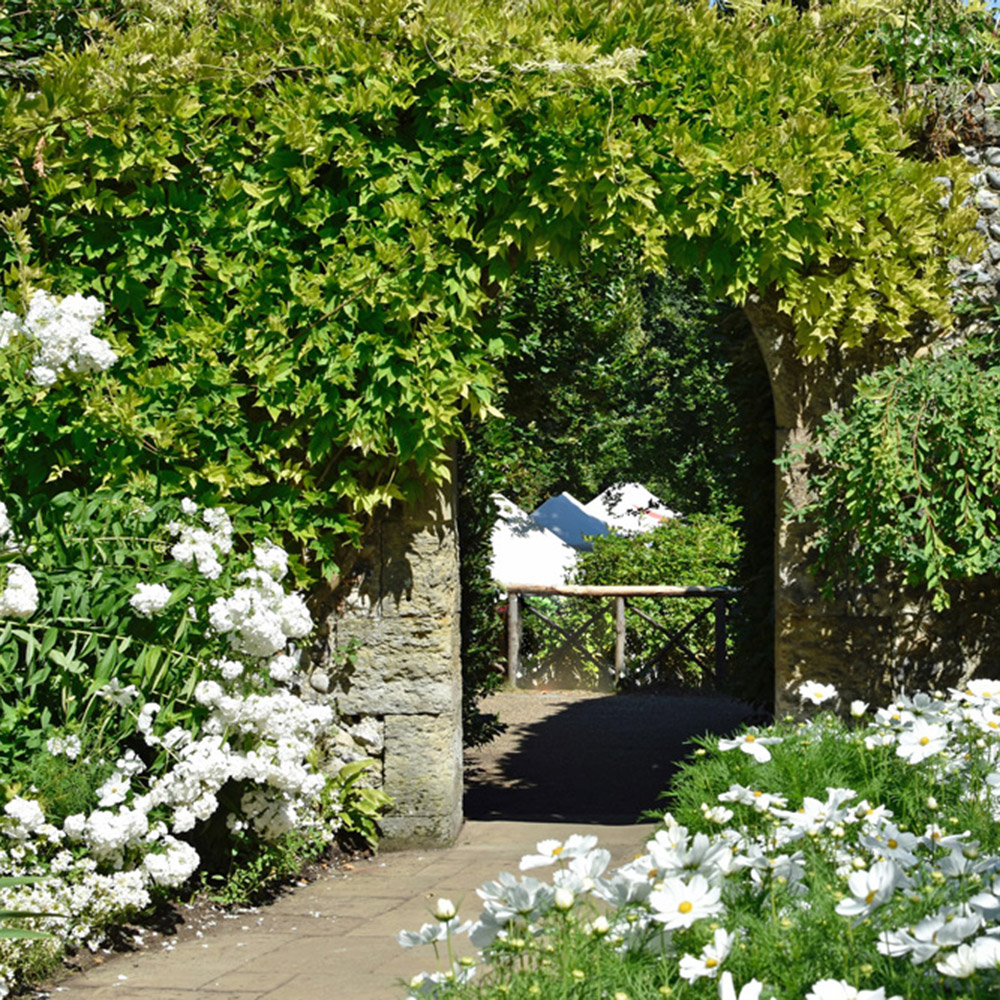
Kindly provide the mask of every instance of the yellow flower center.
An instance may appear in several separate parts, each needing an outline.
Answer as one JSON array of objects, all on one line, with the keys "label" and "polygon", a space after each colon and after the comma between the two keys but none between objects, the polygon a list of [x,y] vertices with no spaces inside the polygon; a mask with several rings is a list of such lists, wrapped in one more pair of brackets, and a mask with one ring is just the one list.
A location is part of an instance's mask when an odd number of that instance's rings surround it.
[{"label": "yellow flower center", "polygon": [[553,849],[552,854],[555,857],[561,854],[563,850],[563,846],[559,845]]},{"label": "yellow flower center", "polygon": [[682,901],[678,908],[679,912],[686,914],[693,910],[693,904],[688,901]]},{"label": "yellow flower center", "polygon": [[866,904],[871,904],[875,896],[875,890],[868,893],[865,899]]},{"label": "yellow flower center", "polygon": [[705,967],[708,969],[715,968],[719,964],[717,960],[713,958],[708,958],[705,962]]},{"label": "yellow flower center", "polygon": [[892,838],[887,841],[887,846],[891,849],[895,850],[898,846],[898,842]]},{"label": "yellow flower center", "polygon": [[754,734],[747,734],[745,738],[746,743],[747,742],[754,742],[756,738]]},{"label": "yellow flower center", "polygon": [[763,794],[762,793],[761,791],[755,791],[752,793],[754,797],[759,797]]},{"label": "yellow flower center", "polygon": [[930,741],[928,737],[924,736],[925,737],[921,737],[920,742],[919,740],[921,746],[925,746],[929,744]]}]

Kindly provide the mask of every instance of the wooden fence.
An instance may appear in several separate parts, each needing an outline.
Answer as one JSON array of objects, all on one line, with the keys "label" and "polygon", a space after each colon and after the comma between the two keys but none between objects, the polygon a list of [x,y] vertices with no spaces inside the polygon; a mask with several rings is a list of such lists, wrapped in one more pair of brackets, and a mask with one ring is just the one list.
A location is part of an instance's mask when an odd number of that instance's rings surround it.
[{"label": "wooden fence", "polygon": [[[614,633],[613,679],[616,686],[623,676],[626,665],[627,614],[631,613],[665,635],[667,640],[646,660],[650,664],[673,648],[699,666],[705,676],[705,659],[689,647],[684,639],[694,627],[710,615],[714,617],[714,679],[716,687],[722,687],[726,678],[726,635],[727,603],[738,595],[738,590],[729,587],[633,586],[590,586],[568,585],[553,587],[534,585],[510,585],[508,589],[507,627],[508,631],[507,668],[509,682],[515,687],[520,673],[523,623],[526,614],[533,614],[564,637],[560,648],[574,648],[584,657],[593,659],[593,654],[583,646],[581,639],[592,623],[607,610],[604,601],[610,599],[613,603]],[[672,629],[629,602],[629,598],[652,597],[667,599],[709,598],[712,602],[697,612],[679,629]],[[600,601],[597,611],[574,630],[567,629],[529,601],[531,596],[592,598]]]}]

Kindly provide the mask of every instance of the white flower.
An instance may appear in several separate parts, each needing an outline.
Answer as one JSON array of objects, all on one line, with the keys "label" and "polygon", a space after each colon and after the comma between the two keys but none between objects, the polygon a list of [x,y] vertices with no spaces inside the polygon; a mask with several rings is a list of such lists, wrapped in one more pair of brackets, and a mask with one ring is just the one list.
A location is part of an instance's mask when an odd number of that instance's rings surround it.
[{"label": "white flower", "polygon": [[148,853],[143,860],[143,867],[156,885],[172,887],[180,886],[196,871],[200,861],[197,851],[186,842],[167,836],[163,841],[165,848],[164,853]]},{"label": "white flower", "polygon": [[802,700],[817,706],[822,704],[838,695],[836,687],[830,684],[824,684],[811,680],[807,680],[800,685],[796,692]]},{"label": "white flower", "polygon": [[460,924],[456,916],[446,920],[440,919],[433,924],[429,923],[422,925],[418,932],[403,930],[397,934],[397,942],[401,947],[408,948],[447,940],[448,936],[463,933],[469,928],[470,923]]},{"label": "white flower", "polygon": [[51,386],[64,371],[79,374],[94,373],[108,370],[118,359],[109,342],[94,335],[91,329],[103,317],[104,307],[96,298],[72,294],[60,300],[39,289],[32,295],[27,314],[19,330],[23,335],[37,343],[30,373],[37,385]]},{"label": "white flower", "polygon": [[900,734],[896,751],[897,755],[911,764],[916,764],[939,753],[946,748],[950,740],[948,731],[945,726],[918,720],[913,726]]},{"label": "white flower", "polygon": [[224,680],[228,681],[232,681],[241,676],[244,672],[244,664],[240,661],[227,658],[223,658],[212,662],[218,668]]},{"label": "white flower", "polygon": [[722,973],[719,984],[719,1000],[759,1000],[764,985],[757,980],[753,978],[741,988],[739,994],[736,993],[731,972],[727,971]]},{"label": "white flower", "polygon": [[760,764],[771,760],[771,753],[767,750],[767,746],[779,744],[783,742],[782,738],[776,737],[763,737],[754,732],[748,732],[736,738],[724,738],[719,740],[719,749],[725,751],[737,748],[751,756]]},{"label": "white flower", "polygon": [[573,834],[564,843],[554,839],[544,840],[536,844],[537,853],[523,856],[519,865],[521,872],[586,854],[596,846],[598,837],[594,836]]},{"label": "white flower", "polygon": [[108,808],[123,802],[126,798],[130,789],[130,782],[122,773],[114,772],[106,782],[97,788],[98,804],[101,808]]},{"label": "white flower", "polygon": [[706,802],[701,805],[702,814],[706,821],[722,824],[727,824],[734,814],[732,810],[720,805],[709,807]]},{"label": "white flower", "polygon": [[836,912],[843,916],[867,916],[877,907],[891,898],[897,886],[906,883],[902,873],[893,860],[878,861],[867,871],[857,871],[850,875],[848,883],[853,898],[842,900],[836,907]]},{"label": "white flower", "polygon": [[757,812],[766,812],[774,806],[783,807],[787,805],[787,799],[783,796],[765,792],[737,784],[732,784],[726,792],[720,793],[717,797],[720,802],[732,802],[752,806]]},{"label": "white flower", "polygon": [[288,556],[284,549],[269,541],[253,544],[253,556],[255,565],[276,580],[280,580],[286,575],[288,567]]},{"label": "white flower", "polygon": [[968,978],[974,974],[979,967],[976,960],[976,951],[972,945],[960,944],[956,950],[947,954],[940,960],[935,963],[936,968],[941,974],[954,978]]},{"label": "white flower", "polygon": [[664,925],[666,929],[686,928],[691,926],[696,920],[722,912],[721,893],[720,887],[712,887],[702,875],[695,874],[687,884],[681,878],[673,878],[664,882],[660,888],[650,893],[649,898],[653,918]]},{"label": "white flower", "polygon": [[850,712],[853,718],[860,718],[864,716],[869,707],[867,702],[860,700],[853,700],[850,705]]},{"label": "white flower", "polygon": [[560,886],[555,889],[553,897],[553,904],[556,909],[564,912],[569,910],[573,907],[575,900],[574,893],[568,888]]},{"label": "white flower", "polygon": [[718,928],[714,933],[712,941],[704,946],[698,958],[686,953],[681,959],[679,965],[679,974],[691,984],[702,977],[714,978],[719,974],[721,965],[730,954],[735,937],[723,928]]},{"label": "white flower", "polygon": [[23,566],[17,563],[11,563],[6,568],[6,581],[0,595],[0,617],[28,618],[38,609],[38,592],[36,583],[30,572]]},{"label": "white flower", "polygon": [[130,599],[130,605],[138,614],[144,617],[149,617],[161,611],[167,604],[171,596],[171,591],[164,584],[147,584],[139,583],[136,587],[136,592]]},{"label": "white flower", "polygon": [[97,696],[105,699],[123,707],[129,707],[139,695],[138,689],[134,685],[122,686],[118,678],[112,678],[110,682],[96,692]]},{"label": "white flower", "polygon": [[[845,980],[823,979],[814,984],[811,991],[806,994],[806,1000],[886,1000],[884,986],[874,990],[862,990],[849,984]],[[902,997],[894,996],[889,1000],[902,1000]]]},{"label": "white flower", "polygon": [[37,801],[25,799],[17,795],[5,804],[4,813],[18,824],[18,833],[12,834],[8,829],[8,835],[12,835],[20,839],[38,830],[45,822],[44,814]]},{"label": "white flower", "polygon": [[453,902],[449,898],[441,897],[436,902],[434,914],[438,920],[446,921],[450,920],[456,916],[456,908]]}]

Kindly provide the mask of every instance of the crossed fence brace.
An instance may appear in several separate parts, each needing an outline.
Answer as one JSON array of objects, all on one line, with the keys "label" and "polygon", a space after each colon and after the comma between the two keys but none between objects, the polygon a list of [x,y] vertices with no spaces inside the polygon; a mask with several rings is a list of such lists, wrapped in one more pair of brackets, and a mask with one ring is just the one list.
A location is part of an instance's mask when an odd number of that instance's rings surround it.
[{"label": "crossed fence brace", "polygon": [[[580,640],[594,622],[605,613],[602,605],[581,625],[570,631],[527,600],[531,596],[561,596],[613,598],[615,625],[614,680],[616,687],[625,668],[626,630],[626,609],[644,620],[666,636],[666,642],[647,658],[639,672],[645,672],[661,661],[671,649],[676,649],[701,668],[703,677],[708,675],[706,659],[686,645],[685,638],[694,627],[710,615],[714,615],[714,680],[717,688],[723,687],[726,677],[726,633],[727,602],[738,596],[738,590],[726,587],[630,586],[590,586],[568,585],[554,588],[528,584],[508,586],[508,680],[516,688],[520,665],[522,626],[525,613],[533,614],[563,635],[563,642],[541,662],[543,667],[565,649],[573,649],[601,669],[604,665]],[[629,602],[628,598],[646,596],[668,598],[713,598],[712,603],[699,611],[678,630],[674,631]]]}]

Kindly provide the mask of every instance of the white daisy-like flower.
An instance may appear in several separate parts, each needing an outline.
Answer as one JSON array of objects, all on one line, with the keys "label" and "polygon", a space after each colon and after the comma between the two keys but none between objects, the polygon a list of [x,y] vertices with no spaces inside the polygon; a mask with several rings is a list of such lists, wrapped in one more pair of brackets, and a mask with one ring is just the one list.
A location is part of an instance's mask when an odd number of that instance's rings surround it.
[{"label": "white daisy-like flower", "polygon": [[904,875],[894,861],[884,860],[875,863],[868,871],[857,871],[850,875],[848,883],[852,898],[842,900],[836,907],[836,912],[842,916],[857,917],[867,916],[876,908],[890,899],[898,886],[905,884]]},{"label": "white daisy-like flower", "polygon": [[[845,980],[823,979],[815,983],[810,991],[806,995],[806,1000],[886,1000],[884,987],[880,987],[874,990],[863,990],[849,984]],[[902,997],[894,996],[888,1000],[902,1000]]]},{"label": "white daisy-like flower", "polygon": [[719,750],[728,751],[737,748],[751,756],[760,764],[771,760],[771,753],[766,747],[782,743],[783,739],[779,737],[769,737],[761,736],[751,731],[734,738],[723,738],[719,740]]},{"label": "white daisy-like flower", "polygon": [[756,979],[752,979],[741,988],[738,995],[735,988],[731,971],[726,971],[721,974],[719,985],[719,1000],[760,1000],[763,984]]},{"label": "white daisy-like flower", "polygon": [[807,680],[800,685],[796,692],[801,700],[817,706],[837,697],[838,691],[834,685],[821,683],[811,680]]},{"label": "white daisy-like flower", "polygon": [[105,809],[119,804],[125,800],[131,787],[129,779],[119,772],[114,772],[107,781],[97,788],[98,804],[100,808]]},{"label": "white daisy-like flower", "polygon": [[574,857],[586,854],[597,845],[598,837],[591,835],[583,835],[573,834],[564,842],[554,839],[546,839],[536,844],[537,853],[523,856],[519,865],[520,870],[524,871],[545,866]]},{"label": "white daisy-like flower", "polygon": [[948,953],[935,963],[935,967],[943,975],[953,978],[970,978],[979,968],[976,956],[976,951],[973,945],[961,944],[953,951]]},{"label": "white daisy-like flower", "polygon": [[919,763],[939,753],[947,747],[950,740],[949,732],[945,726],[918,720],[913,726],[899,735],[896,754],[911,764]]},{"label": "white daisy-like flower", "polygon": [[722,912],[721,889],[717,886],[711,886],[703,876],[696,874],[687,882],[675,877],[666,881],[657,889],[650,893],[649,898],[653,919],[663,924],[666,929],[688,928],[696,921]]},{"label": "white daisy-like flower", "polygon": [[682,977],[690,983],[702,978],[715,978],[721,970],[721,966],[730,953],[736,936],[719,927],[714,933],[712,941],[705,945],[699,957],[686,954],[679,961],[679,972]]}]

